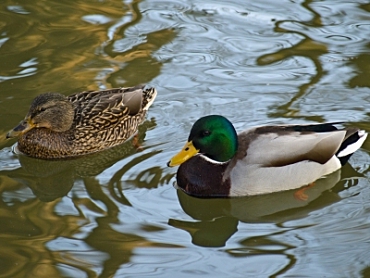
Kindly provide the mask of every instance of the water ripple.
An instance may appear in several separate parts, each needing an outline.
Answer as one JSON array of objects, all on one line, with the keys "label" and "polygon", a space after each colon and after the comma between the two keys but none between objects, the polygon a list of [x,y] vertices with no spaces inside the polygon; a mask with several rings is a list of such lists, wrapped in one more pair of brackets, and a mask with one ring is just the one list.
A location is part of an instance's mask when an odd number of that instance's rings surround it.
[{"label": "water ripple", "polygon": [[[291,192],[248,199],[228,200],[205,200],[179,194],[173,187],[176,170],[166,166],[167,160],[182,147],[195,120],[207,114],[222,114],[228,117],[239,131],[251,126],[269,123],[285,123],[351,120],[354,124],[368,131],[370,114],[366,106],[369,101],[369,5],[362,0],[352,1],[233,1],[160,0],[128,1],[113,0],[109,1],[46,1],[4,6],[0,13],[0,74],[1,78],[0,117],[0,153],[1,233],[0,272],[10,277],[27,275],[56,277],[67,276],[76,277],[155,276],[159,277],[220,276],[250,277],[261,276],[336,276],[357,277],[369,271],[368,244],[369,240],[369,155],[370,143],[366,142],[342,170],[317,182],[310,192],[310,201],[305,203],[295,199]],[[70,161],[38,161],[11,153],[12,141],[5,141],[5,131],[17,124],[24,116],[34,96],[44,91],[59,91],[66,95],[77,91],[147,83],[156,87],[159,93],[146,121],[139,131],[140,147],[136,148],[130,142],[108,152]],[[307,264],[316,271],[307,273]]]}]

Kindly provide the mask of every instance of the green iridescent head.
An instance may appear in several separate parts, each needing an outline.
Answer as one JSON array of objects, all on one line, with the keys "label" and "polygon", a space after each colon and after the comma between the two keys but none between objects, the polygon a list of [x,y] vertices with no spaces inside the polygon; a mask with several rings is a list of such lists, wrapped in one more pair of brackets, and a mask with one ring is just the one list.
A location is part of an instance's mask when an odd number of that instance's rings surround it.
[{"label": "green iridescent head", "polygon": [[224,117],[219,115],[209,115],[201,118],[195,122],[192,128],[187,142],[181,151],[171,158],[167,165],[171,167],[179,165],[183,163],[195,155],[200,153],[218,162],[225,162],[231,159],[236,154],[238,147],[238,136],[231,122]]},{"label": "green iridescent head", "polygon": [[192,128],[189,136],[188,141],[193,143],[194,147],[201,153],[212,159],[220,162],[224,162],[230,160],[235,154],[237,150],[238,146],[238,140],[236,131],[232,124],[229,120],[222,116],[218,115],[209,115],[201,118],[195,122]]}]

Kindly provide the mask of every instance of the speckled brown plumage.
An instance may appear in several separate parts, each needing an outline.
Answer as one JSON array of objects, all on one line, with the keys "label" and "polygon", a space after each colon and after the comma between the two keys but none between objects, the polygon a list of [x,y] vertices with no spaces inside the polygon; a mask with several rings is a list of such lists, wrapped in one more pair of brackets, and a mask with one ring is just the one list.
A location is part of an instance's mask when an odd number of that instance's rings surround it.
[{"label": "speckled brown plumage", "polygon": [[[36,97],[32,104],[29,112],[25,119],[7,135],[12,138],[12,132],[23,132],[19,130],[27,130],[18,138],[18,150],[29,156],[46,159],[53,159],[73,157],[95,152],[109,148],[120,144],[136,133],[138,126],[144,120],[146,113],[156,96],[155,88],[144,89],[141,85],[136,87],[111,89],[102,91],[88,91],[77,93],[67,97],[54,93],[47,93]],[[66,119],[70,112],[73,116],[70,120]],[[30,124],[33,126],[25,129],[26,124]],[[55,131],[55,126],[59,126],[59,131]],[[61,112],[61,106],[65,106]]]}]

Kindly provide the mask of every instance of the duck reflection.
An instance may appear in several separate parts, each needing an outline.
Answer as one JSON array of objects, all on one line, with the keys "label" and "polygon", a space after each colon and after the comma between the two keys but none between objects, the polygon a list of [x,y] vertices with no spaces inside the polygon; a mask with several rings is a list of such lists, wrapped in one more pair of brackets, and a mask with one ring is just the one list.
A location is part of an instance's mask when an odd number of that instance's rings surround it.
[{"label": "duck reflection", "polygon": [[[144,141],[145,135],[145,131],[155,125],[154,119],[150,121],[145,121],[139,128],[137,135],[126,143],[101,152],[85,156],[80,158],[67,160],[44,160],[32,158],[23,155],[19,155],[19,160],[22,167],[12,171],[7,172],[6,175],[29,187],[37,198],[44,202],[50,202],[56,199],[67,195],[72,188],[76,180],[96,176],[115,163],[137,151],[142,151],[140,144]],[[120,179],[124,173],[138,162],[134,160],[126,165],[113,176],[110,185],[114,187],[114,180]],[[113,198],[124,204],[129,205],[129,203],[123,195],[122,190],[111,190]],[[141,157],[136,159],[142,159]]]},{"label": "duck reflection", "polygon": [[[209,199],[205,199],[193,197],[186,194],[182,190],[177,190],[177,196],[180,204],[184,212],[199,222],[170,219],[168,225],[187,231],[192,237],[192,242],[197,245],[201,246],[218,247],[224,246],[229,238],[236,232],[239,221],[249,223],[274,223],[278,225],[286,221],[297,219],[307,216],[311,212],[327,206],[340,200],[338,193],[344,189],[357,184],[357,179],[352,179],[348,180],[342,178],[342,172],[339,170],[330,175],[315,182],[314,186],[310,186],[303,188],[304,192],[304,198],[297,194],[297,190],[286,191],[263,195],[248,197],[232,198],[218,199],[220,198]],[[361,175],[349,165],[345,169],[345,177],[358,177]]]}]

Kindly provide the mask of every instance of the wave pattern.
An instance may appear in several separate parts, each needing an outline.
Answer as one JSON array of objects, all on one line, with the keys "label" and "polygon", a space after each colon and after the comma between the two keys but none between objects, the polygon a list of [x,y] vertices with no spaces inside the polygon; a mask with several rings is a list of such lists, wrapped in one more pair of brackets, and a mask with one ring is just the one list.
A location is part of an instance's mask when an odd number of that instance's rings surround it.
[{"label": "wave pattern", "polygon": [[[343,170],[317,182],[317,186],[308,189],[309,199],[305,202],[296,200],[291,191],[252,198],[203,200],[187,196],[172,187],[175,171],[166,167],[167,160],[182,146],[194,121],[205,114],[222,114],[228,117],[240,131],[249,125],[333,120],[348,120],[365,129],[369,129],[369,63],[370,5],[363,1],[271,1],[198,1],[194,0],[100,1],[49,1],[3,0],[0,11],[0,178],[0,277],[165,277],[230,276],[234,277],[259,276],[333,276],[358,277],[370,274],[368,250],[369,234],[369,156],[366,151],[358,151]],[[67,95],[76,91],[134,85],[147,82],[158,89],[158,96],[138,134],[139,147],[130,140],[125,144],[101,153],[70,161],[46,161],[31,159],[16,153],[15,141],[5,141],[6,131],[16,125],[24,116],[32,99],[42,92],[57,91]],[[369,143],[365,141],[364,150],[370,149]],[[314,271],[307,272],[307,264]]]}]

